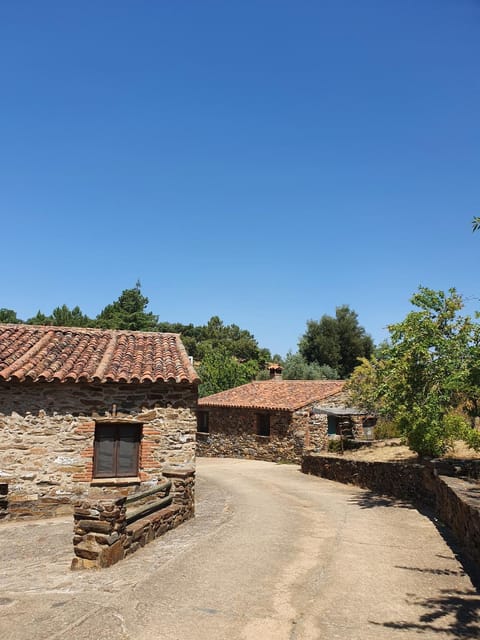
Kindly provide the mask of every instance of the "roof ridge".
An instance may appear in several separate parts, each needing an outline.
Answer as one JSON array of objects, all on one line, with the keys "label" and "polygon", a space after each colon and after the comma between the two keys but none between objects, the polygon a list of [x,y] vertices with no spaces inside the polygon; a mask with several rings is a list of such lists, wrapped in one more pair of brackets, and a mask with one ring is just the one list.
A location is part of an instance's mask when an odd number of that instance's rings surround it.
[{"label": "roof ridge", "polygon": [[92,332],[97,333],[104,333],[125,334],[129,335],[133,334],[154,335],[167,335],[180,336],[181,334],[177,332],[145,331],[129,329],[113,329],[94,327],[83,327],[56,325],[32,325],[24,323],[0,323],[0,330],[4,329],[20,329],[20,328],[32,331],[38,330],[45,331],[75,332],[76,333],[88,333]]}]

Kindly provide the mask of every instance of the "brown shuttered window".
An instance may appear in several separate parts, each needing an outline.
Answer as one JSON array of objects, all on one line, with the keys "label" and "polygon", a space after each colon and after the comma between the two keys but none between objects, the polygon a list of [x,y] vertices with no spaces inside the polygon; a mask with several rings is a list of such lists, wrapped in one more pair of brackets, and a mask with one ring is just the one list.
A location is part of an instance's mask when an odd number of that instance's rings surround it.
[{"label": "brown shuttered window", "polygon": [[141,435],[141,425],[123,424],[97,424],[95,430],[94,463],[94,477],[99,478],[106,477],[126,477],[138,475],[139,446]]}]

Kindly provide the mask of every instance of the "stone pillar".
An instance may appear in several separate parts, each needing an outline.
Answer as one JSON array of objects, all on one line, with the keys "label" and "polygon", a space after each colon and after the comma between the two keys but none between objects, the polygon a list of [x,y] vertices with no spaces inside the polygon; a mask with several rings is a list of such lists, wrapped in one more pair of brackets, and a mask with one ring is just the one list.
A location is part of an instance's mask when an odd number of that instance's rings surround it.
[{"label": "stone pillar", "polygon": [[8,515],[8,482],[2,479],[0,482],[0,520]]},{"label": "stone pillar", "polygon": [[107,567],[124,558],[124,544],[126,540],[126,496],[77,501],[74,505],[74,536],[73,541],[75,557],[72,561],[71,568],[75,569]]},{"label": "stone pillar", "polygon": [[194,468],[187,468],[183,469],[168,469],[163,471],[163,476],[172,480],[172,488],[170,493],[173,497],[173,504],[181,505],[183,513],[183,520],[193,517],[195,508],[194,498],[195,480],[195,472]]}]

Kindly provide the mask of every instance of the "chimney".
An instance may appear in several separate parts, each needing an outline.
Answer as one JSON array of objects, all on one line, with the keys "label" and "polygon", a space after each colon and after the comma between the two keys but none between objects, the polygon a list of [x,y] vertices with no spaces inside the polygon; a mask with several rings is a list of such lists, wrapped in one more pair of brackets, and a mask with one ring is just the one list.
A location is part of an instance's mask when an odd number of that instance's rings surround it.
[{"label": "chimney", "polygon": [[283,366],[278,363],[268,363],[267,367],[269,371],[271,380],[282,380],[282,374],[283,368],[281,367]]}]

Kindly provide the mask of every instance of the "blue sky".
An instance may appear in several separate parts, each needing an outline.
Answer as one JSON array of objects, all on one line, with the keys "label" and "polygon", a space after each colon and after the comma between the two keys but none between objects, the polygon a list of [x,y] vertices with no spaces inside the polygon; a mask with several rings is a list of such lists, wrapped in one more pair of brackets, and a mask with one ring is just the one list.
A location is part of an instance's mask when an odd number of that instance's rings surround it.
[{"label": "blue sky", "polygon": [[0,5],[0,227],[2,268],[0,306],[15,309],[22,319],[65,303],[93,316],[139,279],[152,311],[165,321],[203,324],[213,315],[250,330],[262,346],[282,354],[295,349],[308,319],[335,313],[336,305],[349,304],[376,342],[386,337],[385,325],[401,320],[410,309],[409,298],[420,284],[441,290],[454,286],[469,299],[468,310],[480,309],[478,275],[480,234],[471,234],[471,218],[480,214],[480,2],[475,0],[327,0],[158,1],[86,0],[77,3],[4,0]]}]

